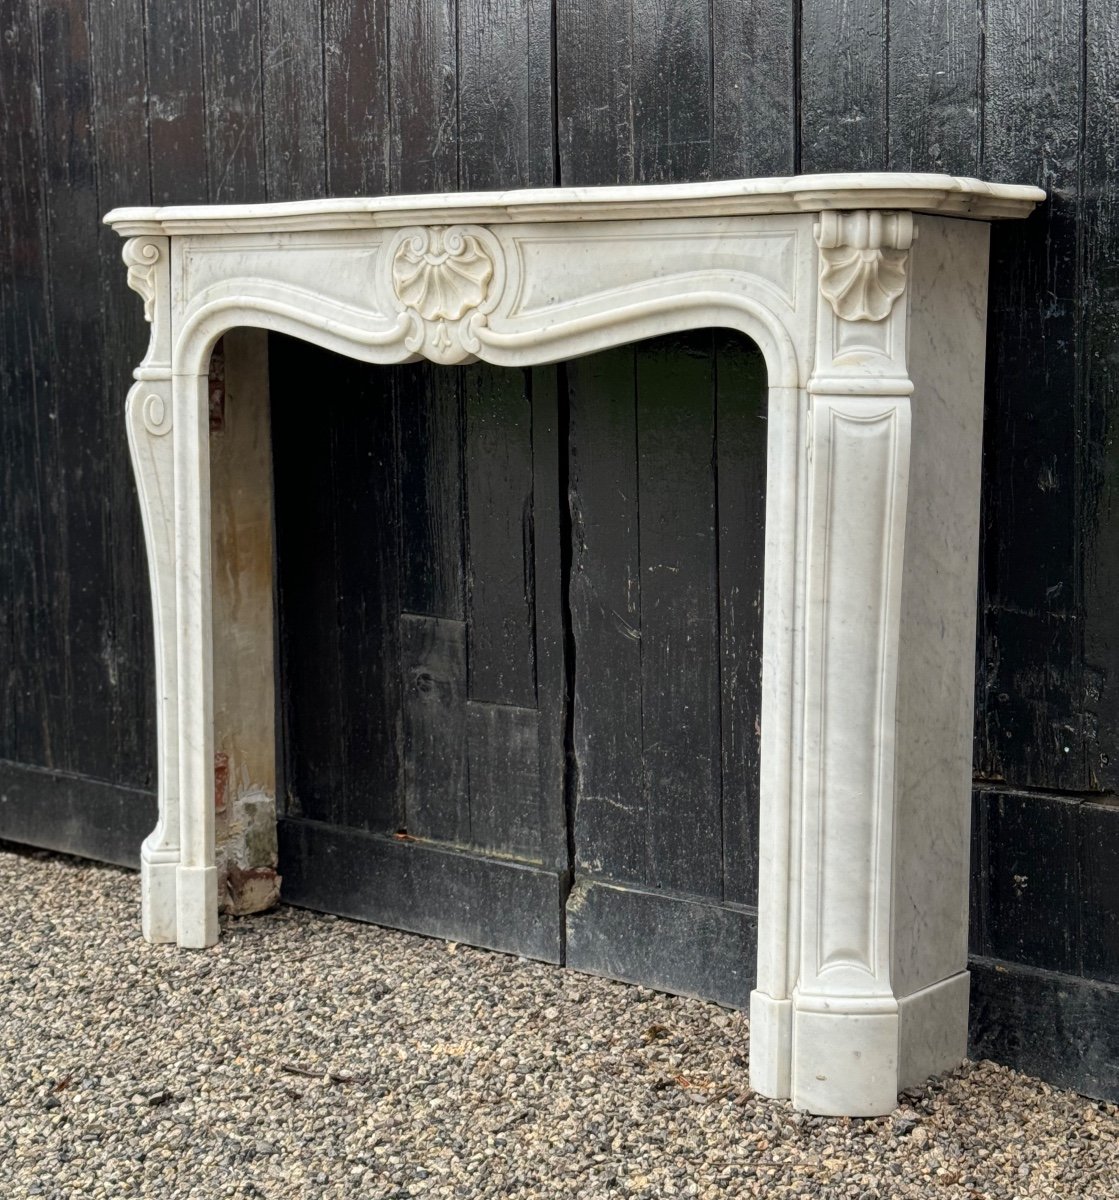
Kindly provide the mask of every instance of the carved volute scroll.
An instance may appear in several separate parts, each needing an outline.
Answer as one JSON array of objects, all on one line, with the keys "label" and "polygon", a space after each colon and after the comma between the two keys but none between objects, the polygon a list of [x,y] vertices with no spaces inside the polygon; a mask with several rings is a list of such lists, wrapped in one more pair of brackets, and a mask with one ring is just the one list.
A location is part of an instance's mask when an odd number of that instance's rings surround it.
[{"label": "carved volute scroll", "polygon": [[913,213],[895,213],[875,211],[849,212],[823,211],[814,231],[820,250],[820,290],[840,319],[852,321],[857,320],[881,321],[888,317],[895,302],[905,289],[908,252],[914,237]]},{"label": "carved volute scroll", "polygon": [[[142,298],[144,318],[151,326],[149,344],[144,359],[134,373],[136,380],[169,380],[171,371],[170,308],[170,263],[169,238],[162,236],[137,236],[128,239],[123,246],[122,257],[127,267],[127,284]],[[164,397],[167,408],[166,415],[169,419],[169,394]],[[163,417],[153,421],[156,427],[163,426]]]},{"label": "carved volute scroll", "polygon": [[144,305],[144,319],[151,324],[153,319],[156,297],[156,269],[162,254],[162,248],[155,239],[141,237],[128,240],[125,244],[122,254],[123,259],[127,267],[127,285],[142,297]]},{"label": "carved volute scroll", "polygon": [[398,234],[387,256],[392,294],[399,308],[413,318],[413,333],[405,340],[409,349],[443,365],[466,361],[475,356],[479,347],[475,330],[486,322],[487,315],[500,296],[504,275],[500,249],[496,240],[482,228],[471,226],[410,228]]}]

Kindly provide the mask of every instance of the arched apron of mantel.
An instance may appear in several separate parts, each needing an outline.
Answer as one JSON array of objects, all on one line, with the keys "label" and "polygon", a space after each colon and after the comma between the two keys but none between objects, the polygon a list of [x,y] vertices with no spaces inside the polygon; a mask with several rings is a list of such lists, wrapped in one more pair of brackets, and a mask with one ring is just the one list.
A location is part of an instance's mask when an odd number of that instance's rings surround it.
[{"label": "arched apron of mantel", "polygon": [[[558,362],[658,336],[704,328],[728,328],[752,338],[764,355],[770,392],[794,390],[806,377],[807,340],[802,332],[795,338],[790,317],[779,311],[783,306],[727,288],[654,297],[639,304],[623,305],[609,312],[609,320],[581,318],[534,333],[489,331],[475,354],[464,354],[448,366],[484,361],[496,366],[519,368]],[[177,375],[204,375],[215,343],[230,329],[243,326],[285,334],[353,359],[380,365],[393,365],[428,357],[407,345],[413,319],[405,312],[380,317],[381,327],[372,329],[330,318],[314,321],[293,295],[289,301],[269,294],[253,294],[252,281],[238,282],[228,295],[210,293],[198,298],[188,311],[175,345],[172,372]]]}]

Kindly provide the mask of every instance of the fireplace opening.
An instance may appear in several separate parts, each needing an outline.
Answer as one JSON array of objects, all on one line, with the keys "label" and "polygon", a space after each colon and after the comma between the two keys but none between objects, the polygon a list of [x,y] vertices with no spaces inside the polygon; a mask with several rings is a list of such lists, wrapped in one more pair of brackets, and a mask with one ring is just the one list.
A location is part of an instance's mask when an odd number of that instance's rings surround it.
[{"label": "fireplace opening", "polygon": [[[286,901],[746,1005],[756,942],[758,782],[767,397],[765,364],[754,342],[731,330],[696,330],[532,369],[363,364],[290,337],[237,329],[223,341],[224,415],[213,429],[215,631],[248,615],[218,595],[244,574],[238,558],[265,544],[275,555],[274,662],[278,869]],[[267,374],[270,400],[260,408],[255,439],[240,442],[240,504],[273,494],[257,475],[270,470],[274,490],[273,539],[252,536],[247,518],[222,520],[218,490],[247,373],[245,355]],[[224,678],[230,661],[215,644],[215,724],[221,756]],[[220,794],[227,813],[237,802],[238,780],[227,780]]]}]

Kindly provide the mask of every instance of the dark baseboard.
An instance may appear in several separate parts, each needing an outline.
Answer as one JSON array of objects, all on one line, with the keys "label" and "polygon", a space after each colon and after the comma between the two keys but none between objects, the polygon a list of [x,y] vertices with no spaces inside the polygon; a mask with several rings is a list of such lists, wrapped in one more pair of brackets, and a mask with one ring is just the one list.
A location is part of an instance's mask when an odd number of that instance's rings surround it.
[{"label": "dark baseboard", "polygon": [[278,824],[282,900],[291,904],[554,963],[562,962],[562,909],[566,886],[561,873],[532,865],[303,820],[281,819]]},{"label": "dark baseboard", "polygon": [[573,968],[670,992],[712,1000],[728,1007],[747,1008],[754,981],[757,938],[757,916],[755,910],[708,903],[695,899],[587,880],[578,881],[567,903],[567,964]]},{"label": "dark baseboard", "polygon": [[126,787],[91,778],[0,760],[0,838],[127,867],[138,868],[141,842],[154,828],[157,818],[157,800],[154,793]]},{"label": "dark baseboard", "polygon": [[986,1058],[1091,1097],[1119,1102],[1119,986],[987,958],[974,958],[970,960],[971,981],[969,1056],[976,1059]]}]

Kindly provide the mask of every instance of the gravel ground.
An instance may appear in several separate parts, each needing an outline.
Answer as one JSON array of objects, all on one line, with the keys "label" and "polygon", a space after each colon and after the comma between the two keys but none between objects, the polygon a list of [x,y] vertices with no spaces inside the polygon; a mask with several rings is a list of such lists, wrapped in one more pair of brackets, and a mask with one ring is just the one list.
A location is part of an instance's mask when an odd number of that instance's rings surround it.
[{"label": "gravel ground", "polygon": [[499,955],[284,907],[264,916],[224,922],[222,943],[202,953],[147,946],[139,937],[136,875],[57,856],[3,848],[0,865],[0,1197],[328,1198],[484,1197],[882,1197],[1119,1197],[1119,1111],[985,1062],[908,1096],[892,1115],[874,1120],[814,1119],[751,1093],[746,1086],[748,1029],[744,1014]]}]

